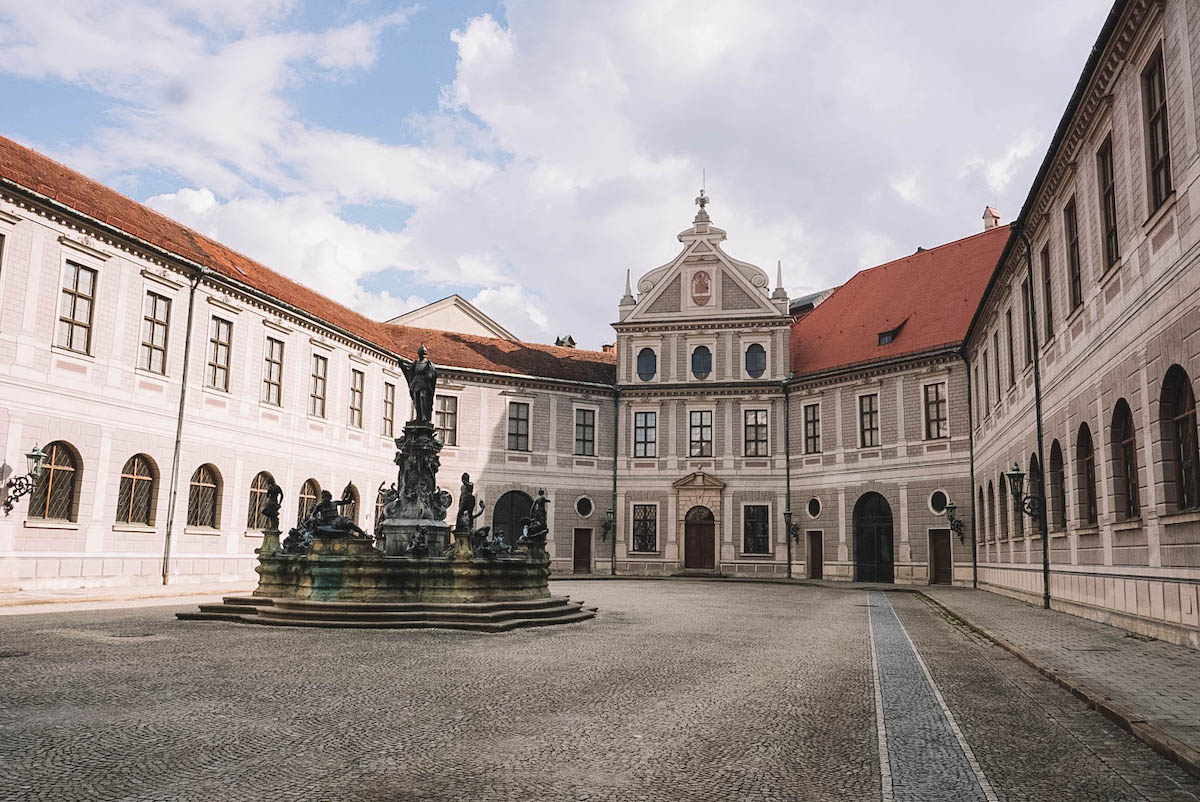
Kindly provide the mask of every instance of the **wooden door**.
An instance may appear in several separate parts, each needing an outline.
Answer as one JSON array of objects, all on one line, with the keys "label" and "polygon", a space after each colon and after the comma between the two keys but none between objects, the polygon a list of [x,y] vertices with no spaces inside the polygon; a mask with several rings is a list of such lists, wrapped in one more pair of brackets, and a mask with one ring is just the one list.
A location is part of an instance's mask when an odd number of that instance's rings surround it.
[{"label": "wooden door", "polygon": [[577,574],[591,574],[592,560],[592,538],[593,530],[586,528],[575,528],[574,533],[573,572]]},{"label": "wooden door", "polygon": [[932,584],[952,584],[953,574],[953,568],[950,535],[950,531],[945,529],[930,531],[930,540],[932,560]]},{"label": "wooden door", "polygon": [[807,555],[808,579],[823,579],[823,533],[818,531],[809,531],[807,535]]}]

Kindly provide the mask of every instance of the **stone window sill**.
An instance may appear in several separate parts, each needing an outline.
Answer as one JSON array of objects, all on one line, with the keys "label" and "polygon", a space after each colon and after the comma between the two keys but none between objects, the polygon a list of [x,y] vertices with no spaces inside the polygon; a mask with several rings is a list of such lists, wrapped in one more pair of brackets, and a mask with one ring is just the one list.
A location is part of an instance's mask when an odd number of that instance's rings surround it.
[{"label": "stone window sill", "polygon": [[628,552],[629,556],[661,556],[663,552],[659,551],[634,551],[632,550]]},{"label": "stone window sill", "polygon": [[742,553],[739,557],[739,559],[746,559],[758,561],[769,560],[774,560],[774,554],[768,553]]},{"label": "stone window sill", "polygon": [[1142,225],[1144,231],[1148,232],[1155,228],[1160,221],[1164,218],[1175,205],[1177,198],[1177,193],[1174,189],[1159,206],[1156,210],[1153,211]]},{"label": "stone window sill", "polygon": [[1120,520],[1114,523],[1112,527],[1113,531],[1128,531],[1142,528],[1144,525],[1144,521],[1140,518],[1132,519]]},{"label": "stone window sill", "polygon": [[130,523],[121,524],[115,522],[110,529],[114,532],[139,533],[147,534],[156,532],[156,527],[149,525]]},{"label": "stone window sill", "polygon": [[1098,535],[1100,531],[1098,525],[1089,525],[1091,526],[1082,527],[1076,530],[1076,534],[1081,537],[1085,536]]},{"label": "stone window sill", "polygon": [[192,535],[215,536],[219,536],[222,531],[218,528],[188,526],[183,529],[184,534]]},{"label": "stone window sill", "polygon": [[23,523],[23,527],[27,528],[42,529],[65,530],[79,530],[79,523],[72,521],[49,520],[39,519],[26,519]]},{"label": "stone window sill", "polygon": [[90,363],[94,362],[95,358],[92,354],[81,352],[55,345],[51,345],[51,352],[71,358]]},{"label": "stone window sill", "polygon": [[1165,525],[1169,526],[1200,522],[1200,510],[1186,510],[1188,511],[1178,512],[1161,516],[1160,521]]},{"label": "stone window sill", "polygon": [[1101,289],[1105,289],[1112,278],[1119,273],[1123,264],[1123,257],[1117,257],[1119,258],[1106,268],[1099,278],[1098,283]]}]

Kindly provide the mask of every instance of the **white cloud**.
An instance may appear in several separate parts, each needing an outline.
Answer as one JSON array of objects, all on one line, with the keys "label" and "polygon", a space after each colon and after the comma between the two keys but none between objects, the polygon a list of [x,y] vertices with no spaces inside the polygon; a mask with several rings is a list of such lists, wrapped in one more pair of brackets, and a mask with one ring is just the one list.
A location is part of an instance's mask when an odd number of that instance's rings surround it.
[{"label": "white cloud", "polygon": [[[378,63],[383,31],[405,24],[414,11],[348,21],[321,32],[297,30],[292,0],[135,2],[0,0],[0,69],[13,75],[85,84],[118,103],[118,113],[83,148],[57,156],[112,183],[145,169],[177,174],[181,190],[151,199],[154,206],[375,317],[389,317],[422,300],[406,287],[373,294],[360,286],[367,276],[390,267],[423,287],[473,288],[478,304],[520,336],[542,339],[567,331],[588,347],[609,341],[627,267],[637,276],[675,255],[675,234],[690,222],[701,170],[707,170],[714,222],[729,232],[728,252],[767,268],[783,258],[788,288],[795,294],[839,284],[855,270],[977,231],[984,204],[1015,214],[1103,18],[1104,8],[1088,1],[1048,4],[1025,0],[999,14],[991,5],[953,4],[922,10],[898,4],[805,4],[774,0],[621,0],[587,4],[510,0],[502,16],[482,15],[445,33],[459,56],[454,78],[441,89],[439,108],[372,136],[306,121],[288,98],[311,82],[351,82]],[[386,231],[348,221],[346,204],[394,202],[413,208],[405,223]]]}]

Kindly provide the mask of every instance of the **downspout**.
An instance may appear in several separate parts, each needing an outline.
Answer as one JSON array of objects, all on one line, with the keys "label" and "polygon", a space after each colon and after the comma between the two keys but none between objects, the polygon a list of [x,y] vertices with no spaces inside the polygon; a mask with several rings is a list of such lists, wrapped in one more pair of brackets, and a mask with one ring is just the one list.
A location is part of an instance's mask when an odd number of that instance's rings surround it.
[{"label": "downspout", "polygon": [[616,548],[618,523],[617,496],[617,470],[619,454],[619,442],[618,431],[620,414],[619,410],[620,388],[615,386],[613,387],[614,402],[613,429],[613,461],[611,507],[613,514],[611,538],[611,557],[610,576],[616,576]]},{"label": "downspout", "polygon": [[1017,225],[1026,249],[1028,293],[1028,317],[1027,324],[1030,328],[1034,382],[1035,406],[1037,429],[1037,445],[1039,469],[1042,479],[1042,488],[1037,488],[1041,493],[1037,506],[1037,517],[1042,539],[1043,608],[1050,609],[1049,545],[1046,509],[1046,501],[1044,495],[1046,464],[1044,457],[1043,416],[1040,370],[1038,332],[1034,294],[1034,276],[1032,264],[1032,244],[1023,222]]},{"label": "downspout", "polygon": [[784,405],[785,455],[785,508],[784,515],[786,524],[785,529],[785,535],[787,554],[787,563],[786,578],[791,579],[793,575],[793,554],[791,525],[792,507],[791,480],[790,465],[791,460],[790,445],[790,398],[788,381],[784,380],[781,384],[783,393]]},{"label": "downspout", "polygon": [[972,588],[978,588],[978,563],[977,558],[978,536],[978,528],[977,523],[983,511],[976,509],[974,444],[973,395],[974,390],[971,378],[970,362],[967,356],[967,350],[964,343],[962,358],[964,363],[967,381],[967,396],[969,435],[970,474],[970,485],[969,490],[971,507],[974,512],[972,516]]},{"label": "downspout", "polygon": [[167,586],[169,579],[172,536],[177,501],[182,437],[190,360],[190,348],[192,335],[195,293],[203,277],[209,272],[207,268],[198,267],[190,284],[185,332],[184,354],[171,475],[171,480],[164,540],[162,567],[162,584]]}]

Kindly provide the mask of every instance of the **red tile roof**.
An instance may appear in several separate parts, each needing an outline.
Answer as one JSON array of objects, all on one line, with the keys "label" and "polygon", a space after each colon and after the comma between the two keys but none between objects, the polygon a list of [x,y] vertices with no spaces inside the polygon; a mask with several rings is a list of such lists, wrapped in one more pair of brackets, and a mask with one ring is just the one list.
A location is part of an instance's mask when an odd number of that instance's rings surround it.
[{"label": "red tile roof", "polygon": [[[999,227],[857,273],[822,303],[791,326],[791,367],[796,375],[813,374],[874,361],[916,354],[961,343],[1009,235],[1009,226]],[[901,327],[891,344],[878,345],[878,334]]]},{"label": "red tile roof", "polygon": [[194,262],[300,309],[318,319],[387,350],[413,357],[419,341],[425,341],[435,364],[548,378],[611,384],[615,381],[615,355],[603,353],[391,325],[374,321],[161,214],[18,143],[0,136],[0,178],[6,179],[184,259]]}]

